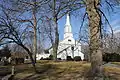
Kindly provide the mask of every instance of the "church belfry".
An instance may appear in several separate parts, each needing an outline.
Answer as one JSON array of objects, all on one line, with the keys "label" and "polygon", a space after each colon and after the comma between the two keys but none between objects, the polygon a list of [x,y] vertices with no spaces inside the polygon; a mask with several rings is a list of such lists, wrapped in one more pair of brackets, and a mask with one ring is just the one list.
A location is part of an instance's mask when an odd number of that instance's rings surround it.
[{"label": "church belfry", "polygon": [[64,39],[68,37],[73,37],[71,24],[70,23],[70,18],[69,14],[67,14],[66,19],[66,23],[64,29]]}]

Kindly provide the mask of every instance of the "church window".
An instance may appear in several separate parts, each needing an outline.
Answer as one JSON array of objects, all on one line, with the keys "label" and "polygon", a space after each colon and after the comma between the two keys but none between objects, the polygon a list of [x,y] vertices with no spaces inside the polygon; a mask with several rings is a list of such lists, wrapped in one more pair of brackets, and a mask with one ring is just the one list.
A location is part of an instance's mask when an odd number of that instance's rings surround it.
[{"label": "church window", "polygon": [[26,56],[26,59],[28,59],[28,56]]},{"label": "church window", "polygon": [[71,50],[74,50],[74,47],[72,45]]},{"label": "church window", "polygon": [[71,42],[71,40],[69,39],[67,40]]}]

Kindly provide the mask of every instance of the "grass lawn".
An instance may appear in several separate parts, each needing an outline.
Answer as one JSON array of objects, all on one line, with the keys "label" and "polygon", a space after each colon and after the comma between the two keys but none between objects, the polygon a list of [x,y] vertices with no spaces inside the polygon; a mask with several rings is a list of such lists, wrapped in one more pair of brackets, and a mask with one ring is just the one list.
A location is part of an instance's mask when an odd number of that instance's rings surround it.
[{"label": "grass lawn", "polygon": [[[84,71],[85,73],[87,69],[88,70],[90,64],[86,62],[71,62],[73,61],[65,62],[61,62],[45,61],[39,61],[36,65],[37,67],[37,71],[38,69],[39,73],[34,73],[31,65],[29,64],[25,64],[17,66],[16,65],[16,69],[19,69],[20,72],[18,74],[18,71],[14,78],[16,79],[16,80],[20,78],[23,79],[28,80],[26,79],[35,80],[57,80],[55,79],[62,80],[67,80],[79,78],[83,76],[84,75]],[[25,66],[24,67],[24,68],[21,67]]]},{"label": "grass lawn", "polygon": [[0,66],[0,76],[5,76],[6,74],[10,74],[11,72],[11,66]]},{"label": "grass lawn", "polygon": [[[38,61],[36,65],[37,69],[39,72],[40,73],[35,73],[33,69],[31,64],[26,64],[16,65],[15,68],[15,73],[16,73],[14,77],[14,80],[20,80],[18,79],[23,80],[82,80],[83,77],[89,69],[90,65],[90,63],[84,61],[78,62],[73,61],[63,62],[62,62],[44,61],[46,60],[42,61]],[[106,78],[105,80],[120,80],[120,68],[116,67],[115,67],[108,66],[104,67],[104,74]],[[120,64],[120,63],[117,62],[117,64]],[[116,64],[115,62],[114,64]]]}]

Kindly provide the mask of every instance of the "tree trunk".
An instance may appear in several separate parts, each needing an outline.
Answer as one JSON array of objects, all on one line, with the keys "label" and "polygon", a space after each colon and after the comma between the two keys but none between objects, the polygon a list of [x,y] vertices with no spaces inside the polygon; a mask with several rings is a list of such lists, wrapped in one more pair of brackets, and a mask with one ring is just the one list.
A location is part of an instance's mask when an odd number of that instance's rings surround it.
[{"label": "tree trunk", "polygon": [[35,14],[33,14],[34,24],[34,52],[33,57],[36,63],[36,59],[37,47],[37,28],[36,30],[37,23],[36,19]]},{"label": "tree trunk", "polygon": [[100,0],[86,0],[86,7],[87,5],[86,9],[88,14],[89,22],[90,37],[90,55],[91,67],[89,75],[88,73],[89,80],[103,80],[102,75],[102,52],[101,48],[102,50],[101,46],[100,35],[101,19],[101,16],[98,11],[97,8],[99,8],[99,6]]},{"label": "tree trunk", "polygon": [[53,44],[53,53],[54,61],[57,61],[57,53],[59,42],[59,36],[58,29],[58,25],[57,20],[58,22],[56,11],[56,0],[53,0],[53,18],[55,29],[54,27],[55,31],[55,41],[51,44]]},{"label": "tree trunk", "polygon": [[33,57],[35,61],[36,64],[36,60],[37,48],[37,25],[36,12],[36,0],[32,0],[34,1],[33,12],[33,19],[34,23],[33,24],[34,36],[34,42],[33,47],[34,49],[33,48],[34,52]]},{"label": "tree trunk", "polygon": [[57,61],[57,53],[59,42],[59,36],[58,29],[58,25],[57,20],[53,21],[55,22],[55,42],[53,44],[53,51],[54,61]]},{"label": "tree trunk", "polygon": [[20,46],[24,48],[27,52],[29,56],[33,67],[35,72],[37,72],[35,62],[32,56],[32,54],[29,50],[29,49],[24,46],[25,45],[19,44]]}]

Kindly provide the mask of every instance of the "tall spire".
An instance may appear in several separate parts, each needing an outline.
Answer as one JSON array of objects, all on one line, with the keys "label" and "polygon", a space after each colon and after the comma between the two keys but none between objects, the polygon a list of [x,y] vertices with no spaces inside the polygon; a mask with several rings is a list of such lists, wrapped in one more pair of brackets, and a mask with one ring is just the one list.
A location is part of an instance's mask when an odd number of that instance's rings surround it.
[{"label": "tall spire", "polygon": [[66,24],[64,25],[70,25],[70,17],[68,12],[66,20]]},{"label": "tall spire", "polygon": [[66,17],[66,23],[64,29],[64,38],[71,37],[73,37],[72,30],[70,22],[70,19],[69,12]]}]

